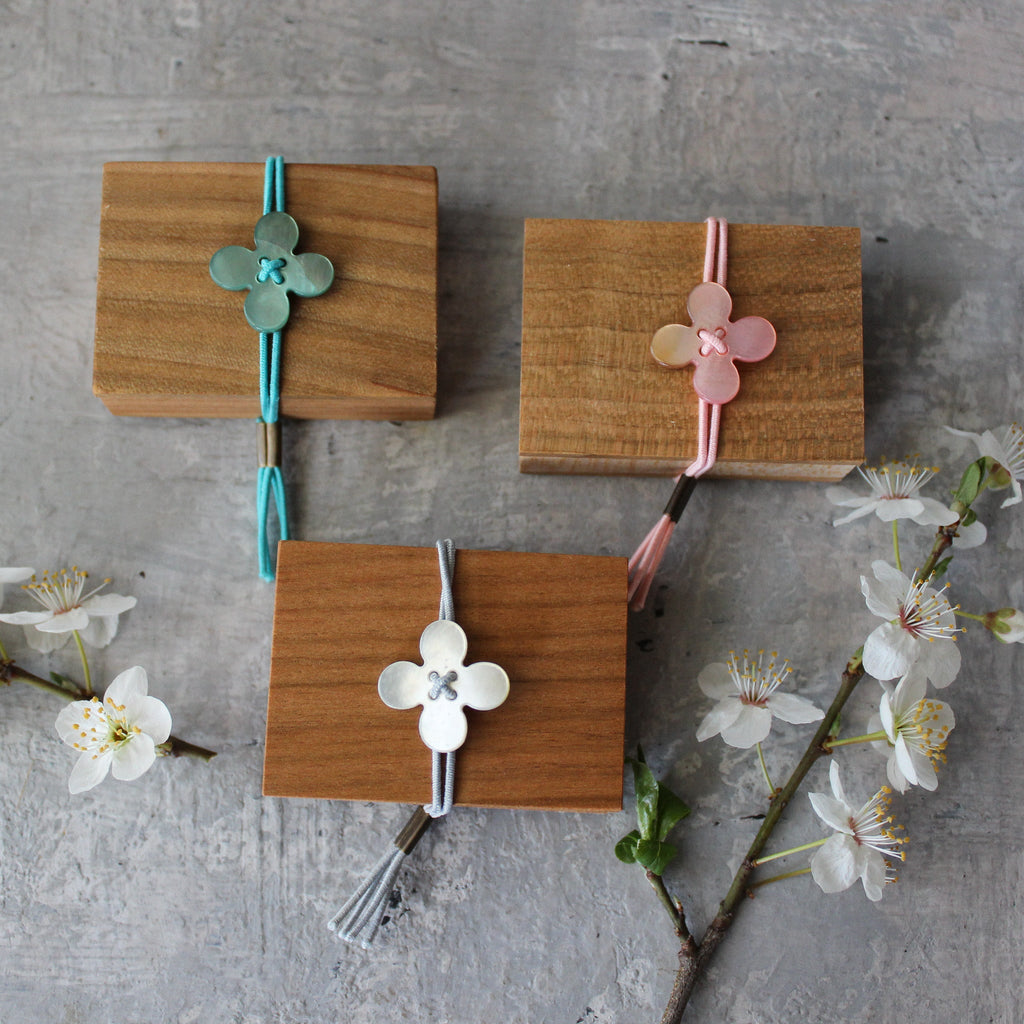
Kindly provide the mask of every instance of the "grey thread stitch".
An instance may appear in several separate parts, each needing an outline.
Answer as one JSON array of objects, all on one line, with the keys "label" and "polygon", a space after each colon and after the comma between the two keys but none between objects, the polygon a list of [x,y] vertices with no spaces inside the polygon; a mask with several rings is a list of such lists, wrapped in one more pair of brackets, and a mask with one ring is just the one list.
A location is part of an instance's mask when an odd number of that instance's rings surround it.
[{"label": "grey thread stitch", "polygon": [[458,695],[456,691],[452,688],[451,684],[457,681],[458,677],[454,671],[449,671],[443,676],[439,675],[436,671],[430,671],[428,678],[431,684],[428,694],[429,699],[436,700],[442,693],[447,699],[452,700],[456,699]]}]

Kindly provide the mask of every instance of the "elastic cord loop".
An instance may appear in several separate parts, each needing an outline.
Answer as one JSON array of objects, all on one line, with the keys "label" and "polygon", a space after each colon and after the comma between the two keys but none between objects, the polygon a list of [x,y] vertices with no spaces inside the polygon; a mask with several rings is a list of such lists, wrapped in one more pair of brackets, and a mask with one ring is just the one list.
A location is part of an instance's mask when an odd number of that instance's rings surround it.
[{"label": "elastic cord loop", "polygon": [[439,570],[441,581],[441,592],[438,619],[454,619],[453,576],[454,576],[455,548],[453,541],[449,539],[436,541],[439,560]]},{"label": "elastic cord loop", "polygon": [[[289,527],[283,476],[279,466],[260,466],[257,481],[257,545],[260,577],[271,582],[275,576],[268,532],[269,504],[272,496],[276,508],[280,540],[289,540]],[[262,424],[277,424],[279,415],[282,331],[271,333],[261,332],[259,336],[259,392]],[[285,207],[284,166],[283,156],[272,156],[267,159],[265,168],[263,213],[283,212]]]},{"label": "elastic cord loop", "polygon": [[[628,565],[629,586],[628,595],[630,608],[637,611],[643,608],[656,572],[663,558],[678,520],[693,491],[696,480],[712,468],[717,458],[721,417],[721,405],[698,398],[697,456],[676,479],[676,487],[662,515],[630,558]],[[726,219],[710,217],[706,221],[706,238],[703,283],[713,282],[726,287],[728,226]],[[720,339],[708,332],[706,338],[702,332],[701,339],[712,348],[719,348]]]}]

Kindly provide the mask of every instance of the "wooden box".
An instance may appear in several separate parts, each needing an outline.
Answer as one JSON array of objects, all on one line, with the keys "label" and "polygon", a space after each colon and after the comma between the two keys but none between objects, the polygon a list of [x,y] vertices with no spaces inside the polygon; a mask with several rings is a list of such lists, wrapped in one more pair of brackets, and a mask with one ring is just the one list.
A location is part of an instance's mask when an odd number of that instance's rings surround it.
[{"label": "wooden box", "polygon": [[[525,231],[519,467],[524,472],[678,474],[696,455],[698,401],[692,387],[692,368],[666,369],[653,360],[649,347],[655,331],[668,323],[688,323],[686,297],[702,278],[705,244],[705,224],[528,219]],[[775,352],[761,363],[740,364],[740,394],[723,408],[719,459],[709,475],[837,480],[864,460],[860,236],[856,228],[730,225],[727,285],[733,299],[733,319],[753,314],[768,319],[778,332]]]},{"label": "wooden box", "polygon": [[[246,292],[228,292],[213,283],[208,268],[211,255],[228,244],[253,248],[253,230],[263,211],[264,164],[164,163],[110,163],[104,167],[97,291],[94,392],[118,415],[258,417],[258,334],[247,324],[242,309]],[[307,418],[424,419],[433,417],[436,383],[437,176],[432,167],[285,165],[285,209],[300,226],[299,252],[320,252],[334,263],[335,281],[323,296],[295,300],[284,332],[281,414]]]},{"label": "wooden box", "polygon": [[[506,669],[511,681],[510,695],[500,708],[485,712],[468,710],[469,736],[457,753],[456,802],[465,805],[584,811],[618,811],[622,801],[626,635],[626,564],[623,558],[458,550],[454,578],[455,618],[469,636],[466,663],[491,660]],[[429,803],[431,754],[417,733],[420,708],[394,711],[378,697],[377,680],[385,666],[401,659],[421,664],[418,644],[423,629],[437,618],[440,586],[436,549],[294,542],[279,545],[263,790],[265,795],[415,803]]]}]

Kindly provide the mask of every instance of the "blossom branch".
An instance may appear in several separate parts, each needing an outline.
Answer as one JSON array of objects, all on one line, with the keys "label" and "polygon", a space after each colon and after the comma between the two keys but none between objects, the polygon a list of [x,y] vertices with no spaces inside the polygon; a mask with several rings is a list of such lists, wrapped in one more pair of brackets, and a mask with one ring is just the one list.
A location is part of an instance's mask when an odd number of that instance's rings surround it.
[{"label": "blossom branch", "polygon": [[680,902],[672,898],[665,885],[662,876],[647,868],[646,876],[660,901],[666,909],[672,921],[678,936],[685,943],[693,943],[693,939],[686,924],[684,911]]},{"label": "blossom branch", "polygon": [[[38,676],[20,667],[10,660],[4,659],[0,661],[0,683],[8,685],[13,682],[21,682],[40,690],[56,695],[69,703],[78,700],[90,700],[94,695],[92,691],[67,679],[67,686]],[[159,747],[168,756],[189,756],[208,761],[216,756],[216,752],[191,743],[172,735]]]},{"label": "blossom branch", "polygon": [[732,923],[741,900],[747,894],[751,874],[756,868],[756,863],[786,808],[812,766],[827,753],[826,743],[843,707],[864,675],[860,650],[846,665],[838,691],[800,761],[787,781],[778,791],[715,916],[697,947],[689,954],[684,947],[679,954],[680,963],[671,998],[662,1019],[662,1024],[679,1024],[693,988]]},{"label": "blossom branch", "polygon": [[[660,1024],[679,1024],[693,989],[732,923],[742,898],[751,894],[751,876],[758,866],[763,850],[785,810],[814,764],[829,753],[833,745],[832,735],[841,712],[865,673],[862,661],[863,647],[849,660],[843,672],[838,690],[802,757],[787,781],[777,792],[715,916],[698,944],[691,937],[683,939],[679,953],[679,967],[669,1001]],[[951,507],[958,517],[954,522],[939,526],[930,553],[916,576],[924,581],[934,574],[946,552],[951,548],[959,527],[969,511],[976,492],[971,494],[958,495]],[[802,869],[779,878],[805,873]],[[665,897],[671,905],[672,899],[666,890]]]}]

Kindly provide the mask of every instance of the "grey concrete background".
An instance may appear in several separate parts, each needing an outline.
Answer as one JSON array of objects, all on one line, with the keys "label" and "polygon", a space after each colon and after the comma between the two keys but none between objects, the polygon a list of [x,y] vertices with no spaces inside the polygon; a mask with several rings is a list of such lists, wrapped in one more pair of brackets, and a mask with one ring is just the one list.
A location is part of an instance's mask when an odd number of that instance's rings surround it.
[{"label": "grey concrete background", "polygon": [[[260,774],[273,592],[254,578],[251,422],[114,419],[89,392],[101,165],[108,160],[258,160],[280,150],[292,161],[434,163],[441,183],[440,409],[433,424],[301,422],[285,431],[296,534],[304,539],[419,544],[447,534],[463,546],[627,554],[665,498],[664,480],[519,476],[516,449],[522,218],[534,216],[701,220],[710,211],[740,222],[857,224],[863,232],[868,457],[919,452],[957,474],[967,450],[940,431],[945,422],[977,430],[1021,415],[1023,10],[1014,2],[653,2],[458,0],[244,3],[17,0],[0,4],[4,281],[0,414],[0,562],[54,569],[75,560],[139,599],[114,644],[93,657],[100,679],[138,662],[172,710],[177,732],[221,751],[214,763],[162,762],[136,784],[109,783],[75,799],[65,789],[73,757],[52,734],[53,702],[23,687],[4,692],[0,777],[0,1021],[21,1022],[631,1022],[657,1019],[673,978],[675,941],[641,874],[611,856],[632,817],[461,811],[426,840],[399,879],[401,898],[372,953],[338,945],[322,924],[394,832],[398,807],[261,799]],[[938,792],[897,800],[913,843],[899,883],[875,906],[858,889],[827,898],[806,878],[767,888],[744,912],[689,1009],[692,1021],[1019,1021],[1023,1016],[1020,653],[974,630],[962,641],[966,667],[947,695],[959,718]],[[872,626],[856,578],[889,549],[877,522],[834,529],[821,485],[718,481],[699,489],[670,553],[651,610],[632,618],[627,742],[643,741],[653,764],[695,807],[668,879],[703,928],[763,809],[754,757],[693,739],[707,705],[694,686],[698,670],[737,647],[778,646],[800,669],[800,691],[824,702],[845,659]],[[989,545],[954,562],[955,596],[970,611],[1022,603],[1022,512],[985,499]],[[866,797],[882,780],[882,764],[865,749],[843,757],[851,790]],[[790,844],[825,834],[800,801],[778,841]],[[71,652],[33,658],[6,627],[15,654],[39,670],[77,670]],[[798,752],[800,730],[777,728],[768,757],[779,770]],[[864,723],[875,694],[866,683],[849,715]],[[904,534],[910,560],[926,542]]]}]

